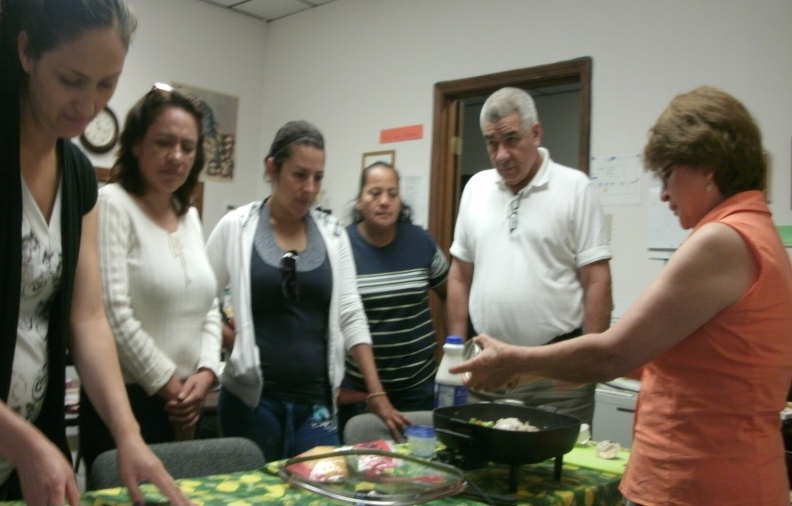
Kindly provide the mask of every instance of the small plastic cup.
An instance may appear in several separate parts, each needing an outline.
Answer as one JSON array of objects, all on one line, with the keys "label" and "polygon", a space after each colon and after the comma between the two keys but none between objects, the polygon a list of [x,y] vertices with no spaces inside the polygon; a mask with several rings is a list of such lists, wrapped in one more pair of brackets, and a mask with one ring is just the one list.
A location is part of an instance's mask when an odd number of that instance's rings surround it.
[{"label": "small plastic cup", "polygon": [[419,457],[431,457],[435,451],[436,439],[434,428],[428,425],[413,425],[407,427],[404,432],[407,438],[409,451],[413,455]]}]

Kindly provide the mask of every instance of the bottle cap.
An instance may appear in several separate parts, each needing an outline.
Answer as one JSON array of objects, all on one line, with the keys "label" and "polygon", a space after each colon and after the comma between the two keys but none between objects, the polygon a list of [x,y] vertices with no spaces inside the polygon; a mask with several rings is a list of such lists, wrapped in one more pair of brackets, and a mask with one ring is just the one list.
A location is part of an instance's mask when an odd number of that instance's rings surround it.
[{"label": "bottle cap", "polygon": [[461,336],[451,335],[447,337],[445,343],[448,344],[457,344],[459,345],[463,344],[463,340]]}]

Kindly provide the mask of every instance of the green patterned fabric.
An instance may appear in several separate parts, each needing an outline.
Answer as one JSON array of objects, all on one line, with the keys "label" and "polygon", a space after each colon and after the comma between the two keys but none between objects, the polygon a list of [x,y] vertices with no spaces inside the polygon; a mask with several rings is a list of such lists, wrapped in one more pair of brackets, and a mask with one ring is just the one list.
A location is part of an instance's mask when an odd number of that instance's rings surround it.
[{"label": "green patterned fabric", "polygon": [[[529,506],[559,505],[568,506],[617,506],[621,504],[621,495],[617,489],[622,473],[592,469],[576,463],[589,449],[577,448],[565,458],[561,481],[553,480],[553,461],[520,467],[517,497],[520,505]],[[193,502],[200,506],[251,506],[265,504],[275,504],[291,506],[320,506],[335,503],[319,495],[288,486],[277,474],[284,461],[271,463],[257,471],[218,475],[194,479],[183,479],[178,481],[180,487]],[[493,465],[485,469],[466,472],[466,476],[485,492],[507,494],[509,487],[509,466]],[[81,500],[81,506],[115,506],[131,504],[125,487],[85,493]],[[432,506],[481,506],[481,502],[463,497],[449,497],[425,503]],[[167,504],[166,500],[153,485],[146,484],[141,486],[148,504]],[[617,459],[626,462],[629,455],[628,451],[622,451]],[[10,506],[23,506],[18,503],[1,503]]]}]

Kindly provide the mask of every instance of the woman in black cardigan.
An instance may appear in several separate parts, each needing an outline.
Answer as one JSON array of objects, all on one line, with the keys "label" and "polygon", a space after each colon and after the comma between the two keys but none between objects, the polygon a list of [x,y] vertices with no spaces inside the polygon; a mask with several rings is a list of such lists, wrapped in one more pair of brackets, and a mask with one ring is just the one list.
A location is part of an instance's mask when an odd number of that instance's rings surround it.
[{"label": "woman in black cardigan", "polygon": [[116,88],[136,21],[121,0],[1,0],[0,29],[0,200],[4,207],[0,220],[3,237],[0,243],[0,387],[0,500],[23,497],[28,504],[79,504],[79,495],[65,438],[64,415],[64,377],[66,349],[70,350],[86,390],[116,439],[121,473],[135,503],[143,499],[136,485],[144,479],[157,484],[175,505],[189,503],[142,439],[127,399],[116,356],[113,338],[104,314],[99,279],[96,233],[96,182],[90,162],[68,139],[79,135],[90,120],[106,105]]}]

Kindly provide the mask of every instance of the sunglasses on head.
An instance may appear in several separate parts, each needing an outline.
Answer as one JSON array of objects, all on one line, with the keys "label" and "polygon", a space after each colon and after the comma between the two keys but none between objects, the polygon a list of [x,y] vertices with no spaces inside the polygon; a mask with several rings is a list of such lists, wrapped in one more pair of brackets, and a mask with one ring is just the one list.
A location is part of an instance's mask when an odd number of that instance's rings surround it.
[{"label": "sunglasses on head", "polygon": [[162,82],[155,82],[152,86],[148,93],[145,95],[144,102],[146,102],[156,96],[163,98],[167,101],[173,100],[174,95],[185,99],[189,101],[200,111],[205,107],[205,103],[199,98],[181,89]]},{"label": "sunglasses on head", "polygon": [[281,259],[280,266],[282,277],[282,292],[285,299],[294,302],[299,302],[300,298],[300,294],[299,285],[297,279],[297,261],[299,256],[296,250],[290,250],[285,253]]},{"label": "sunglasses on head", "polygon": [[146,99],[150,98],[152,95],[159,94],[169,97],[171,93],[179,91],[172,86],[165,83],[159,82],[155,82],[152,86],[148,93],[146,95]]}]

